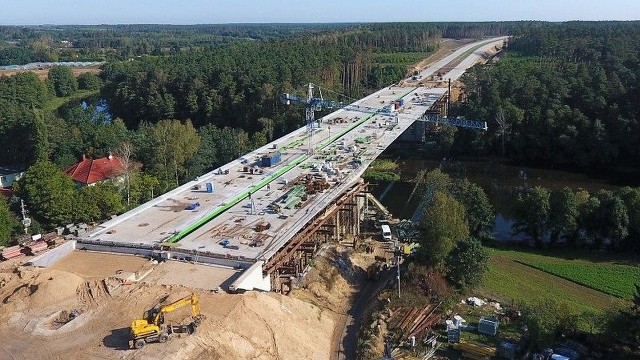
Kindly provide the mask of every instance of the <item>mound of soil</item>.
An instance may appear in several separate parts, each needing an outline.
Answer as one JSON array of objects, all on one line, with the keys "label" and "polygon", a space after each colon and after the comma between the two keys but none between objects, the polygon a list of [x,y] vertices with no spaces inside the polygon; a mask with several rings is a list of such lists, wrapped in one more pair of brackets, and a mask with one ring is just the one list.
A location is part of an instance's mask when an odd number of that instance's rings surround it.
[{"label": "mound of soil", "polygon": [[34,280],[31,286],[30,306],[34,308],[43,308],[48,306],[57,304],[63,301],[76,298],[77,291],[80,286],[84,284],[84,279],[77,275],[67,272],[55,270],[51,270],[40,273]]},{"label": "mound of soil", "polygon": [[332,316],[313,305],[291,298],[271,293],[250,292],[243,295],[240,302],[217,325],[209,326],[205,329],[199,327],[197,331],[198,337],[202,336],[211,340],[215,344],[216,354],[222,359],[315,359],[322,360],[330,358],[331,338],[335,324]]}]

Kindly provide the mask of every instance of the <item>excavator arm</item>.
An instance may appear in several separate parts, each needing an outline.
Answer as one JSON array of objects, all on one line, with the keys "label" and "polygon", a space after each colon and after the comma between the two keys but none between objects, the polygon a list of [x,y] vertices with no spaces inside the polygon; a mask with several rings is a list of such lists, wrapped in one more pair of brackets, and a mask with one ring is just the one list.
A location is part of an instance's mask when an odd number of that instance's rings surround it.
[{"label": "excavator arm", "polygon": [[170,304],[162,306],[157,313],[154,318],[153,323],[158,326],[162,324],[163,320],[164,314],[172,312],[176,310],[185,306],[191,305],[191,311],[194,318],[200,318],[199,297],[194,293],[189,296],[185,297]]}]

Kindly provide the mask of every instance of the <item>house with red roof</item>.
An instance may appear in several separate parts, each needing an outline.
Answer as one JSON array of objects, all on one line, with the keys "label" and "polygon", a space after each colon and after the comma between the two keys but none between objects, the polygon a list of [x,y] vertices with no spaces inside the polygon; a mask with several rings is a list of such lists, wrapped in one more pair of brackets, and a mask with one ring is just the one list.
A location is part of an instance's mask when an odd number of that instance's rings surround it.
[{"label": "house with red roof", "polygon": [[103,181],[112,181],[121,179],[125,171],[122,163],[119,158],[113,155],[97,159],[90,159],[83,155],[82,161],[71,166],[65,172],[80,186],[90,186]]},{"label": "house with red roof", "polygon": [[18,180],[24,175],[24,171],[23,167],[9,167],[0,165],[0,195],[3,195],[7,197],[11,197],[13,195],[12,188],[14,182]]}]

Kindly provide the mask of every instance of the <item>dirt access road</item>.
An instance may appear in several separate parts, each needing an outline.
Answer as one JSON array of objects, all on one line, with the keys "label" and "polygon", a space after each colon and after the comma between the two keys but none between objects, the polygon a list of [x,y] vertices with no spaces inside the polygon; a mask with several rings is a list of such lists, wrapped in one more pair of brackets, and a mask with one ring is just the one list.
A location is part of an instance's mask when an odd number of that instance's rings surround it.
[{"label": "dirt access road", "polygon": [[362,285],[354,295],[353,305],[346,314],[341,315],[336,321],[336,330],[333,337],[332,343],[334,343],[331,360],[348,360],[356,358],[357,342],[359,332],[365,318],[373,311],[376,304],[376,297],[381,291],[389,286],[396,274],[394,269],[390,269],[379,275],[381,279],[374,281],[363,281]]}]

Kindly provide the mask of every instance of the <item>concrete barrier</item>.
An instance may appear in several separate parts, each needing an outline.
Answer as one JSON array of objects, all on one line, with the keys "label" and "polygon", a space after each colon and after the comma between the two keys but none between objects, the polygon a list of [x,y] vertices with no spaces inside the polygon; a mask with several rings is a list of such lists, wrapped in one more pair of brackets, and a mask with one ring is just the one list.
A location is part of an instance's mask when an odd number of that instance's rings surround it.
[{"label": "concrete barrier", "polygon": [[27,264],[38,267],[47,267],[52,265],[72,252],[76,249],[76,241],[71,240],[57,247],[47,251],[42,254],[37,256],[30,260]]},{"label": "concrete barrier", "polygon": [[208,256],[202,253],[182,252],[178,250],[158,250],[149,246],[145,247],[141,246],[118,246],[118,243],[108,242],[103,243],[83,240],[76,245],[77,250],[83,250],[108,253],[123,254],[142,256],[156,259],[180,261],[192,262],[233,268],[238,269],[245,269],[250,268],[253,262],[245,261],[237,259]]}]

